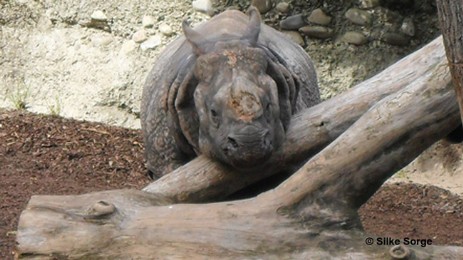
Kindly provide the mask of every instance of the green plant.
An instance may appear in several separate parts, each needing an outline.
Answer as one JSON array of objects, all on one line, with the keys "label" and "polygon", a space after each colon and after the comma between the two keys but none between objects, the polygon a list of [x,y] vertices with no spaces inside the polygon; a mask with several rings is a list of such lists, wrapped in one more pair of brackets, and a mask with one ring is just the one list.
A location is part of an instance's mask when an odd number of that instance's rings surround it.
[{"label": "green plant", "polygon": [[26,109],[27,107],[27,100],[30,94],[30,89],[26,86],[24,82],[21,83],[17,85],[18,86],[9,91],[7,91],[7,95],[6,95],[8,99],[16,109],[21,110]]},{"label": "green plant", "polygon": [[55,96],[54,102],[55,103],[48,106],[49,111],[52,116],[59,116],[61,112],[61,101],[58,96]]}]

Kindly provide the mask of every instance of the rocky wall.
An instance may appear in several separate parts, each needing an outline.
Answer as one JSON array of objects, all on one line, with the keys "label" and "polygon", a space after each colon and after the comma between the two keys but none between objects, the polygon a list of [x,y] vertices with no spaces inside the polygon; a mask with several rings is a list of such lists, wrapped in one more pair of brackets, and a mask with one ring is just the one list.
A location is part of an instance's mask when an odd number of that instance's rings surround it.
[{"label": "rocky wall", "polygon": [[[188,19],[194,24],[208,19],[209,15],[231,8],[245,10],[251,1],[213,1],[206,0],[184,1],[62,1],[45,1],[7,1],[1,3],[0,20],[1,32],[0,49],[0,107],[21,108],[40,113],[53,114],[135,128],[139,127],[138,119],[141,90],[146,76],[160,51],[180,33],[181,20]],[[403,56],[429,41],[438,34],[435,10],[431,4],[425,5],[409,4],[405,6],[386,1],[372,0],[346,1],[294,1],[255,0],[251,2],[260,8],[265,22],[281,30],[304,47],[314,60],[318,70],[323,97],[328,98],[378,72]]]}]

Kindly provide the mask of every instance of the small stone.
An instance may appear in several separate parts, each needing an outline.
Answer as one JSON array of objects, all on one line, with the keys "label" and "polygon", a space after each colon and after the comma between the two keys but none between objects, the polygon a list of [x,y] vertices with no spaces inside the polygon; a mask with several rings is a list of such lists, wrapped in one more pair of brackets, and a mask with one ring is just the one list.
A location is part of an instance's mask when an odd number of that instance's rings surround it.
[{"label": "small stone", "polygon": [[91,19],[93,20],[100,21],[107,21],[107,17],[102,11],[98,10],[94,11],[91,15]]},{"label": "small stone", "polygon": [[159,25],[159,30],[163,35],[167,36],[171,36],[173,34],[173,30],[172,30],[171,26],[170,26],[167,24],[163,23]]},{"label": "small stone", "polygon": [[91,41],[93,45],[93,46],[98,47],[103,47],[107,46],[111,43],[113,39],[109,36],[105,35],[94,35],[93,37],[92,35]]},{"label": "small stone", "polygon": [[341,38],[341,40],[347,43],[357,45],[363,45],[363,44],[367,43],[368,40],[366,36],[362,33],[353,31],[348,31],[350,32],[346,32]]},{"label": "small stone", "polygon": [[[370,32],[369,36],[372,40],[376,40],[381,41],[382,36],[384,33],[384,29],[382,28],[376,28],[374,29]],[[374,44],[376,44],[375,42]]]},{"label": "small stone", "polygon": [[49,18],[45,16],[41,16],[38,21],[37,25],[37,29],[40,31],[47,31],[53,27],[53,23],[52,22]]},{"label": "small stone", "polygon": [[195,10],[206,14],[211,15],[213,14],[213,10],[211,1],[209,0],[194,0],[192,4],[193,9]]},{"label": "small stone", "polygon": [[148,28],[149,28],[153,27],[156,21],[154,17],[149,15],[145,15],[142,19],[142,23],[143,27]]},{"label": "small stone", "polygon": [[401,26],[400,31],[405,34],[412,37],[415,35],[415,27],[412,19],[410,18],[405,18]]},{"label": "small stone", "polygon": [[290,38],[290,39],[301,46],[304,46],[305,44],[303,37],[301,36],[299,32],[295,31],[283,31],[281,32]]},{"label": "small stone", "polygon": [[137,46],[137,44],[132,40],[128,40],[123,43],[119,52],[121,54],[128,54],[135,50]]},{"label": "small stone", "polygon": [[377,20],[376,22],[382,23],[399,24],[403,20],[403,16],[398,12],[382,7],[380,7],[375,9],[375,13],[377,16]]},{"label": "small stone", "polygon": [[276,8],[276,10],[282,13],[287,13],[289,10],[289,3],[285,2],[281,2],[277,4],[275,8]]},{"label": "small stone", "polygon": [[311,23],[322,25],[328,25],[331,21],[332,18],[324,13],[322,9],[319,8],[312,11],[308,18],[308,21]]},{"label": "small stone", "polygon": [[359,3],[359,7],[362,9],[371,9],[376,7],[380,5],[380,1],[378,0],[360,0]]},{"label": "small stone", "polygon": [[366,25],[371,23],[372,19],[371,14],[366,11],[358,9],[359,8],[351,8],[345,13],[345,17],[350,21],[355,24],[360,25]]},{"label": "small stone", "polygon": [[382,41],[389,44],[399,46],[405,46],[409,44],[410,40],[411,39],[407,36],[399,33],[387,32],[386,34],[385,32],[381,38]]},{"label": "small stone", "polygon": [[135,43],[139,43],[144,42],[147,38],[147,34],[145,30],[144,29],[140,29],[142,30],[139,30],[133,34],[132,39]]},{"label": "small stone", "polygon": [[284,30],[293,30],[298,29],[305,25],[306,24],[304,20],[304,18],[302,14],[296,14],[298,15],[293,15],[288,17],[280,22],[280,28]]},{"label": "small stone", "polygon": [[252,0],[251,3],[251,5],[255,6],[259,11],[262,15],[263,14],[269,11],[273,6],[273,4],[272,0]]},{"label": "small stone", "polygon": [[334,33],[332,29],[322,26],[304,26],[299,29],[300,32],[307,36],[320,39],[324,39],[332,37]]},{"label": "small stone", "polygon": [[160,45],[161,43],[161,36],[159,35],[155,35],[150,37],[140,45],[140,48],[143,50],[153,49]]}]

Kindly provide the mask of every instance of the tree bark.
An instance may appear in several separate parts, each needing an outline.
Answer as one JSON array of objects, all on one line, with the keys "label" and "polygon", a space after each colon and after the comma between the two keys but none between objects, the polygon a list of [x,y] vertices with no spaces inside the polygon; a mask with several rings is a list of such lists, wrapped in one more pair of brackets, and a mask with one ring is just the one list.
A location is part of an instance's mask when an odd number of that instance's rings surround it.
[{"label": "tree bark", "polygon": [[144,191],[161,194],[170,198],[177,202],[201,202],[215,200],[225,197],[249,185],[281,171],[291,165],[299,164],[314,155],[335,139],[348,128],[364,113],[380,100],[385,97],[428,75],[445,61],[445,53],[441,37],[439,37],[421,49],[406,57],[377,75],[363,82],[351,89],[314,107],[305,110],[294,117],[288,131],[287,138],[283,148],[270,159],[270,163],[263,168],[252,172],[236,172],[218,163],[201,156],[147,186]]},{"label": "tree bark", "polygon": [[463,123],[463,0],[436,0],[440,24],[448,60],[451,74],[453,79],[453,83],[460,109],[461,119]]},{"label": "tree bark", "polygon": [[[428,63],[427,73],[409,71],[411,80],[401,90],[386,97],[366,111],[353,125],[319,153],[312,158],[299,170],[277,188],[247,200],[197,205],[193,204],[169,204],[173,201],[151,193],[126,190],[100,192],[76,196],[33,196],[20,218],[17,237],[19,243],[18,254],[24,258],[44,257],[67,258],[143,259],[164,258],[274,258],[323,259],[336,257],[366,259],[384,258],[388,254],[397,258],[401,252],[412,254],[418,259],[434,257],[456,259],[463,258],[463,248],[430,246],[408,248],[403,245],[391,249],[386,246],[367,246],[357,213],[358,207],[371,196],[387,178],[434,142],[443,137],[459,124],[458,105],[453,96],[450,75],[442,57],[433,57],[434,61]],[[321,121],[329,123],[333,119],[324,117]],[[338,107],[338,111],[345,111],[351,108]],[[388,71],[397,72],[394,64]]]}]

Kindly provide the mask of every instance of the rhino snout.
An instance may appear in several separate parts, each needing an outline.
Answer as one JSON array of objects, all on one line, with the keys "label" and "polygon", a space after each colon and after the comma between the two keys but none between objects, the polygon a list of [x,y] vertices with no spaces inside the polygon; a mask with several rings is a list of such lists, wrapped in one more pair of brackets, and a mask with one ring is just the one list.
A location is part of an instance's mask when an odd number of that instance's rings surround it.
[{"label": "rhino snout", "polygon": [[273,151],[273,146],[272,137],[268,129],[262,129],[252,126],[246,126],[237,131],[231,131],[223,142],[222,149],[224,154],[229,162],[234,166],[238,168],[247,168],[255,166],[267,160],[271,155]]}]

